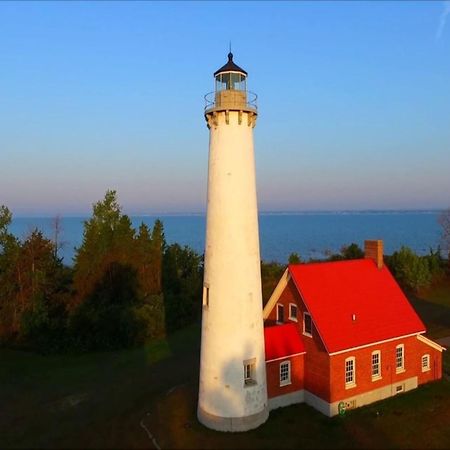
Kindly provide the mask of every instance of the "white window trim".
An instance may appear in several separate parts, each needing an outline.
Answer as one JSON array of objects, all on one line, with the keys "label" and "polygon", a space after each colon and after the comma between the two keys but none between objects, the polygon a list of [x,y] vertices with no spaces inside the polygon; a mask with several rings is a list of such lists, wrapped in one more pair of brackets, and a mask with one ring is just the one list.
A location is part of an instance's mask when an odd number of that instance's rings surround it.
[{"label": "white window trim", "polygon": [[[306,312],[304,312],[303,315],[303,335],[310,337],[312,337],[312,330],[313,326],[312,319],[310,313]],[[311,333],[306,332],[305,329],[305,318],[307,314],[310,317],[311,321]]]},{"label": "white window trim", "polygon": [[[381,360],[381,352],[380,350],[376,350],[371,353],[371,365],[372,381],[376,381],[382,379]],[[377,375],[373,375],[373,355],[376,355],[374,354],[378,354],[378,373]]]},{"label": "white window trim", "polygon": [[[279,374],[280,386],[286,386],[292,384],[291,377],[291,364],[290,360],[285,361],[281,362],[280,361],[279,370]],[[288,367],[288,373],[289,377],[288,380],[281,381],[281,369],[282,365],[287,365]]]},{"label": "white window trim", "polygon": [[[252,358],[254,359],[245,360],[243,361],[244,379],[244,387],[246,387],[253,386],[257,384],[256,377],[256,358]],[[250,377],[246,378],[246,366],[250,366]]]},{"label": "white window trim", "polygon": [[281,324],[285,322],[284,321],[280,321],[279,318],[279,307],[282,307],[283,309],[283,319],[285,316],[284,305],[281,303],[277,303],[276,306],[276,322],[277,324]]},{"label": "white window trim", "polygon": [[[404,344],[400,344],[396,346],[395,355],[395,360],[396,374],[405,372],[405,353]],[[397,349],[398,349],[401,348],[402,350],[402,365],[401,367],[397,367]]]},{"label": "white window trim", "polygon": [[[298,312],[298,308],[297,304],[293,303],[289,303],[289,320],[296,322],[298,322],[298,317],[297,319]],[[296,316],[292,316],[291,311],[291,307],[294,306],[297,310],[297,314]]]},{"label": "white window trim", "polygon": [[[344,377],[345,387],[346,389],[350,389],[356,387],[356,361],[355,357],[349,357],[345,359],[344,366]],[[353,379],[351,382],[347,382],[346,379],[347,370],[346,369],[348,360],[349,361],[353,361]]]},{"label": "white window trim", "polygon": [[[431,361],[430,354],[423,354],[421,358],[421,368],[422,372],[427,372],[431,370]],[[423,359],[426,358],[427,358],[427,366],[424,366],[423,363]]]}]

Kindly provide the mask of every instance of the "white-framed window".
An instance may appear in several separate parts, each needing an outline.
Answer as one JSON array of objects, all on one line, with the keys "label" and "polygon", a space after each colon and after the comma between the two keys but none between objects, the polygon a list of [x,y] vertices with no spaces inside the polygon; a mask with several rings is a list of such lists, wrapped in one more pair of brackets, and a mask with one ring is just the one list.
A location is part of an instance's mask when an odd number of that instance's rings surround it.
[{"label": "white-framed window", "polygon": [[356,385],[355,366],[355,357],[350,357],[345,360],[345,386],[348,387],[352,387]]},{"label": "white-framed window", "polygon": [[244,360],[243,364],[244,368],[244,385],[246,386],[255,385],[256,383],[256,369],[255,371],[256,364],[256,360],[255,358],[247,360]]},{"label": "white-framed window", "polygon": [[404,366],[404,346],[405,345],[401,344],[396,346],[396,371],[397,373],[405,371]]},{"label": "white-framed window", "polygon": [[297,318],[298,308],[296,304],[292,303],[290,303],[289,306],[289,318],[292,322],[293,321],[297,322],[298,319]]},{"label": "white-framed window", "polygon": [[395,394],[400,393],[404,391],[404,386],[403,384],[401,385],[397,385],[395,388]]},{"label": "white-framed window", "polygon": [[312,321],[311,316],[308,312],[304,312],[303,317],[303,334],[307,336],[312,336]]},{"label": "white-framed window", "polygon": [[377,350],[377,351],[372,352],[371,357],[371,366],[372,380],[375,380],[381,378],[381,352]]},{"label": "white-framed window", "polygon": [[276,315],[276,321],[279,323],[284,323],[284,305],[280,304],[277,304]]},{"label": "white-framed window", "polygon": [[206,283],[203,288],[203,306],[209,307],[209,287]]},{"label": "white-framed window", "polygon": [[421,361],[422,372],[425,372],[431,370],[430,358],[430,354],[426,354],[422,356]]},{"label": "white-framed window", "polygon": [[290,361],[285,361],[280,363],[280,386],[291,384],[291,365]]}]

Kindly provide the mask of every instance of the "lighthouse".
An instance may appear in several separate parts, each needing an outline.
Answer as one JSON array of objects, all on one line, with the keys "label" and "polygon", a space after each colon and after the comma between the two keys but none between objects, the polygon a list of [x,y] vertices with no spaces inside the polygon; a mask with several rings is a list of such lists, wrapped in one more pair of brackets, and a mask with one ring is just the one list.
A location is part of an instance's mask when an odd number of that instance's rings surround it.
[{"label": "lighthouse", "polygon": [[209,131],[209,149],[205,265],[202,306],[202,326],[198,413],[199,421],[208,427],[220,431],[244,431],[255,428],[266,421],[268,414],[265,362],[258,221],[253,136],[257,115],[256,95],[247,91],[247,72],[234,63],[231,51],[227,63],[214,73],[215,91],[206,95],[205,117]]}]

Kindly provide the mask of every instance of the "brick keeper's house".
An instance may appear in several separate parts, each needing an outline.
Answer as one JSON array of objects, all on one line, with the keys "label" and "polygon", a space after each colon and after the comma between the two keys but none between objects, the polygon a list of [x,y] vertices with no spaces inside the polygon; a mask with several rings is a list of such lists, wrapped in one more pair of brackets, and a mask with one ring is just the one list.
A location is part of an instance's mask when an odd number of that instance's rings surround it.
[{"label": "brick keeper's house", "polygon": [[421,384],[440,379],[442,375],[442,347],[425,336],[426,329],[387,267],[383,263],[383,241],[365,241],[365,259],[343,261],[289,265],[279,282],[264,309],[265,341],[267,384],[270,409],[304,401],[329,417],[335,415],[343,408],[349,409],[359,407],[413,389]]}]

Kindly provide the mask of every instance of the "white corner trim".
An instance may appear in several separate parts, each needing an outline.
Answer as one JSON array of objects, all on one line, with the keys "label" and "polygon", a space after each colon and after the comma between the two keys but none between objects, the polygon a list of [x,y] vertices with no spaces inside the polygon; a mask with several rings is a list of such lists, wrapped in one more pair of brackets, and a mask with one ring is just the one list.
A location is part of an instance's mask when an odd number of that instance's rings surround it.
[{"label": "white corner trim", "polygon": [[263,310],[263,320],[266,320],[274,307],[288,283],[291,277],[288,269],[286,269],[268,301]]},{"label": "white corner trim", "polygon": [[441,352],[447,350],[446,348],[442,346],[428,338],[422,335],[417,335],[417,339],[422,342],[437,350]]},{"label": "white corner trim", "polygon": [[332,356],[360,349],[370,347],[376,345],[401,339],[404,339],[413,336],[419,336],[419,333],[414,333],[406,335],[405,335],[392,338],[367,344],[338,351],[330,353],[328,355]]}]

